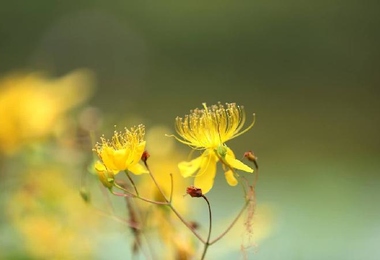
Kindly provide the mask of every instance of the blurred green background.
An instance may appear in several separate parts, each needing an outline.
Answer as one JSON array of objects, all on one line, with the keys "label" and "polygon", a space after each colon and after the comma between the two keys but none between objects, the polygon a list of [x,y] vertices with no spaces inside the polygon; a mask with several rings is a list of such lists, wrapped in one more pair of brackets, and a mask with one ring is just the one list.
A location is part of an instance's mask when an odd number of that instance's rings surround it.
[{"label": "blurred green background", "polygon": [[[77,68],[85,67],[94,71],[98,81],[96,93],[90,104],[113,116],[109,121],[112,126],[128,115],[144,118],[147,128],[157,124],[174,125],[174,118],[185,114],[202,103],[235,102],[244,106],[250,120],[250,113],[256,112],[256,124],[252,130],[229,144],[238,155],[252,149],[258,156],[261,169],[257,191],[258,203],[269,204],[275,209],[275,227],[270,237],[259,243],[257,252],[249,256],[253,259],[380,259],[380,210],[378,203],[380,196],[380,152],[379,53],[380,35],[378,31],[380,21],[378,1],[337,0],[327,1],[208,1],[113,1],[87,0],[37,1],[10,1],[2,3],[0,13],[0,74],[21,69],[47,71],[56,76],[61,76]],[[210,259],[217,255],[217,248],[210,247]],[[217,192],[209,196],[215,200],[225,195]],[[240,256],[237,250],[224,258]]]}]

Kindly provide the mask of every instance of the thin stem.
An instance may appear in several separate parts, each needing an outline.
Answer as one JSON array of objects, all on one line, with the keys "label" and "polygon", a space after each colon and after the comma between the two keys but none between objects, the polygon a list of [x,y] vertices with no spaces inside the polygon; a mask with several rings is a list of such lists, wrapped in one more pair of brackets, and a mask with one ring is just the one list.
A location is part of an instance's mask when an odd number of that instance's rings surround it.
[{"label": "thin stem", "polygon": [[258,182],[259,173],[259,169],[257,168],[255,176],[252,187],[255,188],[256,186],[257,180]]},{"label": "thin stem", "polygon": [[163,191],[159,185],[158,184],[149,167],[146,160],[145,159],[144,164],[146,167],[148,171],[150,176],[155,184],[155,186],[156,186],[163,197],[165,201],[169,203],[169,201],[166,197]]},{"label": "thin stem", "polygon": [[153,174],[148,165],[146,160],[145,159],[144,163],[153,181],[161,194],[166,202],[164,205],[168,205],[170,208],[185,226],[188,227],[191,232],[204,244],[206,243],[205,241],[195,230],[180,214],[174,207],[171,203],[166,197],[163,191],[159,185],[158,184]]},{"label": "thin stem", "polygon": [[[116,216],[102,210],[94,206],[93,207],[94,211],[100,215],[107,217],[123,225],[125,225],[132,229],[141,230],[141,225],[139,225],[136,221],[132,221],[122,218]],[[143,253],[146,257],[146,259],[149,259],[147,254],[149,254],[142,250]],[[145,240],[146,239],[144,233],[141,234],[144,236]],[[149,245],[148,242],[147,244]]]},{"label": "thin stem", "polygon": [[104,216],[116,221],[117,222],[130,227],[139,228],[139,226],[134,223],[128,221],[128,220],[118,217],[117,217],[94,206],[93,208],[97,214]]},{"label": "thin stem", "polygon": [[170,202],[171,203],[172,202],[173,194],[173,175],[174,174],[170,173],[171,182],[170,197],[169,203]]},{"label": "thin stem", "polygon": [[[134,237],[134,243],[132,247],[133,256],[137,254],[139,250],[145,255],[141,242],[141,235],[142,233],[140,229],[132,227],[130,227],[131,232]],[[130,197],[131,196],[126,196],[125,199],[127,210],[129,213],[129,221],[132,223],[136,223],[136,225],[140,225],[139,217],[137,216],[138,212],[132,204]]]},{"label": "thin stem", "polygon": [[[259,172],[256,161],[255,163],[256,169],[255,179],[254,177],[253,185],[251,186],[250,186],[252,194],[250,196],[246,195],[248,194],[246,189],[244,185],[242,185],[243,187],[244,193],[246,197],[246,201],[243,207],[235,218],[226,230],[213,240],[214,241],[209,242],[209,245],[211,245],[215,243],[225,236],[231,229],[236,223],[242,214],[246,209],[251,201],[254,201],[254,198],[255,194],[254,189],[258,180],[258,174]],[[222,162],[223,162],[223,158],[221,158],[217,153],[217,155]],[[226,163],[226,166],[230,168],[233,171],[232,167],[230,166]]]},{"label": "thin stem", "polygon": [[138,196],[129,191],[124,187],[125,185],[124,183],[120,183],[114,182],[114,184],[113,182],[114,186],[121,190],[123,190],[126,194],[124,195],[128,195],[133,197],[137,197]]},{"label": "thin stem", "polygon": [[134,189],[136,193],[137,196],[139,196],[139,194],[136,186],[133,180],[130,176],[127,170],[125,170],[125,172]]},{"label": "thin stem", "polygon": [[204,239],[194,230],[193,226],[188,223],[180,214],[172,205],[170,202],[168,205],[175,214],[186,227],[188,227],[191,232],[204,244],[206,243]]},{"label": "thin stem", "polygon": [[155,201],[138,196],[130,192],[124,188],[120,186],[115,183],[114,184],[115,186],[120,189],[127,193],[118,193],[114,191],[111,191],[114,195],[122,197],[130,197],[137,198],[144,201],[154,204],[161,205],[168,205],[168,203],[166,202],[161,202]]},{"label": "thin stem", "polygon": [[[247,197],[247,191],[246,186],[249,186],[247,179],[243,176],[241,179],[242,179],[242,182],[239,182],[241,185],[243,189],[244,196]],[[244,184],[245,182],[245,186]]]},{"label": "thin stem", "polygon": [[209,243],[209,245],[211,245],[215,243],[225,236],[231,229],[236,223],[237,221],[245,210],[249,204],[250,200],[246,200],[246,202],[245,204],[238,214],[226,230],[222,233],[216,238]]},{"label": "thin stem", "polygon": [[212,213],[210,204],[206,196],[202,195],[202,198],[207,202],[209,213],[209,229],[207,238],[206,242],[204,246],[204,248],[201,259],[202,260],[204,259],[208,248],[211,244],[210,245],[210,240],[212,228]]},{"label": "thin stem", "polygon": [[111,200],[110,197],[109,192],[107,192],[107,191],[102,184],[98,183],[98,185],[101,191],[106,199],[106,204],[108,208],[109,211],[113,214],[114,214],[115,210]]}]

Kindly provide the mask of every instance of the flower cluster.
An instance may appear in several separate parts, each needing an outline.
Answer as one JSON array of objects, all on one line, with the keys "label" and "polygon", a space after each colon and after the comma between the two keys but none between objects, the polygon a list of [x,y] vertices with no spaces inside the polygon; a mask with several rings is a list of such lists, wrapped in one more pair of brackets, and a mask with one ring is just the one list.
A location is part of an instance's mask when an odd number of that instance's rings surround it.
[{"label": "flower cluster", "polygon": [[[193,110],[183,118],[177,116],[175,126],[179,137],[174,136],[178,141],[189,146],[195,150],[203,150],[202,154],[198,157],[190,161],[183,161],[178,164],[179,169],[183,177],[195,176],[194,186],[202,189],[203,194],[209,192],[213,186],[215,177],[217,170],[217,162],[221,161],[227,183],[231,186],[235,186],[238,182],[236,178],[238,175],[235,170],[239,170],[252,173],[253,169],[236,158],[234,152],[224,143],[246,132],[253,126],[254,122],[242,131],[246,120],[244,108],[233,103],[227,103],[225,106],[220,103],[209,107],[203,102],[203,109],[197,109]],[[135,174],[147,173],[147,170],[139,162],[144,152],[146,142],[143,140],[145,131],[143,124],[138,127],[127,129],[123,132],[119,132],[115,131],[113,137],[110,141],[102,137],[100,143],[97,143],[94,150],[97,154],[100,160],[96,162],[95,167],[101,181],[106,187],[111,188],[114,179],[114,175],[121,171],[128,170]]]},{"label": "flower cluster", "polygon": [[[145,230],[154,229],[160,240],[165,246],[164,252],[169,247],[177,255],[187,259],[194,256],[196,251],[191,244],[178,242],[190,240],[177,235],[181,233],[175,225],[171,216],[175,216],[203,243],[204,247],[201,259],[205,258],[208,247],[223,237],[234,224],[241,213],[220,236],[211,241],[212,213],[210,202],[205,195],[212,189],[217,170],[217,162],[221,163],[227,183],[231,186],[236,186],[238,182],[237,170],[252,173],[253,169],[236,158],[234,152],[227,146],[226,142],[245,133],[253,126],[254,122],[244,129],[246,118],[243,107],[230,102],[224,105],[220,103],[209,107],[204,102],[203,109],[195,109],[183,118],[177,116],[175,126],[178,136],[170,135],[177,140],[195,150],[201,151],[201,155],[193,160],[177,162],[175,155],[171,157],[170,164],[166,165],[165,160],[153,152],[154,156],[164,168],[157,175],[152,173],[148,164],[149,153],[145,150],[146,145],[145,136],[145,127],[141,125],[127,129],[122,132],[115,131],[110,141],[103,136],[93,149],[99,159],[94,167],[101,183],[117,196],[125,197],[131,223],[131,228],[134,239],[133,252],[137,254],[141,241],[140,236]],[[197,231],[197,224],[185,220],[181,213],[180,207],[175,206],[174,201],[179,198],[174,193],[174,188],[180,188],[178,181],[174,180],[175,176],[168,172],[173,161],[184,178],[194,176],[194,185],[187,186],[186,192],[190,197],[203,199],[207,203],[209,214],[209,226],[207,238],[203,238]],[[247,182],[243,182],[245,202],[242,211],[245,211],[250,204],[252,216],[254,211],[254,187]],[[139,175],[147,172],[148,182],[144,182],[145,176],[139,177],[139,181],[136,185],[129,172]],[[115,177],[120,171],[124,171],[129,180],[124,181]],[[147,207],[133,203],[131,198],[136,198],[146,202]],[[247,152],[245,157],[249,160],[256,162],[256,158],[252,152]],[[143,190],[153,191],[153,195],[147,196]],[[161,205],[153,210],[150,206],[151,204]],[[137,216],[145,216],[146,222]],[[150,187],[140,191],[142,187]],[[154,148],[154,142],[149,141]],[[247,190],[253,191],[247,195]],[[158,147],[160,152],[162,147]],[[246,223],[251,222],[252,218]]]}]

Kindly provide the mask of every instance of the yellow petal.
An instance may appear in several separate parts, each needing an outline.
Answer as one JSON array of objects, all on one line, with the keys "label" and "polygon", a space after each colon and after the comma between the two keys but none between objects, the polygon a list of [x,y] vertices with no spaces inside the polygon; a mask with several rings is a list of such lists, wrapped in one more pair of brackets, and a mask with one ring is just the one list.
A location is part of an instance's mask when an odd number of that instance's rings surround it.
[{"label": "yellow petal", "polygon": [[134,153],[132,159],[131,157],[128,163],[130,164],[133,164],[141,160],[141,157],[145,149],[145,144],[146,142],[144,141],[140,143],[139,143],[137,147],[135,148]]},{"label": "yellow petal", "polygon": [[129,155],[129,151],[126,149],[120,149],[118,150],[114,150],[113,155],[113,161],[115,166],[117,170],[122,171],[126,169],[127,167],[127,160]]},{"label": "yellow petal", "polygon": [[218,160],[215,154],[213,153],[208,153],[207,151],[203,153],[201,165],[196,177],[195,176],[194,186],[202,189],[202,193],[205,194],[210,191],[213,185],[215,176],[216,174],[216,163]]},{"label": "yellow petal", "polygon": [[96,161],[94,167],[97,172],[101,172],[106,171],[106,168],[103,163],[99,162],[101,161]]},{"label": "yellow petal", "polygon": [[149,173],[149,172],[144,166],[139,163],[135,164],[129,167],[128,170],[135,174],[135,175],[139,175],[145,173]]},{"label": "yellow petal", "polygon": [[99,161],[97,161],[94,166],[95,169],[98,175],[99,180],[100,180],[105,187],[110,188],[113,186],[114,176],[112,172],[107,171],[106,166],[105,168],[104,164]]},{"label": "yellow petal", "polygon": [[200,156],[196,158],[189,162],[185,161],[179,163],[178,166],[182,176],[186,178],[192,176],[195,172],[195,171],[199,169],[202,161],[202,156]]},{"label": "yellow petal", "polygon": [[227,153],[225,157],[225,159],[229,166],[230,166],[233,168],[247,172],[248,172],[252,173],[253,171],[254,170],[239,160],[235,159],[235,156],[233,152],[230,148],[228,148]]},{"label": "yellow petal", "polygon": [[110,147],[104,147],[101,151],[101,160],[102,160],[104,164],[107,169],[116,173],[118,172],[117,168],[114,163],[113,157],[114,149]]},{"label": "yellow petal", "polygon": [[136,149],[136,153],[141,154],[143,153],[145,149],[146,141],[143,141],[139,143]]},{"label": "yellow petal", "polygon": [[231,186],[236,186],[238,182],[234,175],[233,171],[231,170],[229,170],[225,172],[225,176],[227,183]]}]

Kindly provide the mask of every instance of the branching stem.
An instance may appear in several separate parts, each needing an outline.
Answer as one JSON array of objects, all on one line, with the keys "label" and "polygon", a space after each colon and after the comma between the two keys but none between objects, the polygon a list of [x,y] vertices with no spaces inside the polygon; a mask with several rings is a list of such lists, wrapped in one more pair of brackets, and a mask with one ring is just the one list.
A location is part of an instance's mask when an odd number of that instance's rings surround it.
[{"label": "branching stem", "polygon": [[171,200],[169,201],[166,197],[163,191],[159,185],[158,184],[155,178],[146,161],[144,161],[144,163],[146,167],[149,172],[150,176],[161,194],[165,201],[164,205],[168,205],[170,208],[180,220],[204,245],[206,243],[204,239],[197,233],[192,225],[188,223],[174,207],[172,204]]}]

